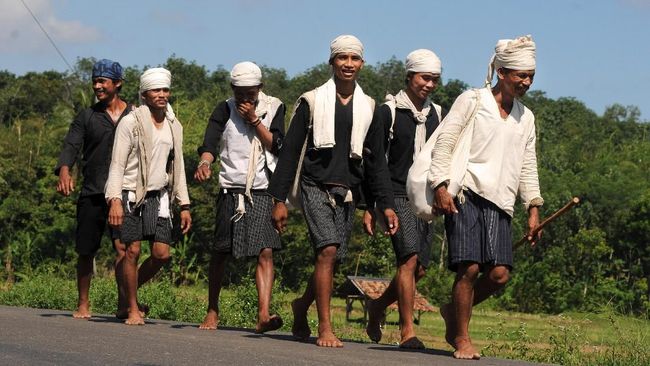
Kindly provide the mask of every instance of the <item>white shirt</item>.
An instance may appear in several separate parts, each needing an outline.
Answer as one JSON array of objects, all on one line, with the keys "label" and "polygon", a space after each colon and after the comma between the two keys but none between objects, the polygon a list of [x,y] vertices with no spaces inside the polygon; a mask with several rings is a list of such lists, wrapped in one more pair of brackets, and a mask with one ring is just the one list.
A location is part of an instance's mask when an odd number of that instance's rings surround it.
[{"label": "white shirt", "polygon": [[[512,217],[517,193],[527,208],[534,199],[536,204],[542,204],[539,186],[535,145],[535,122],[533,113],[516,99],[510,114],[505,119],[501,117],[498,106],[489,88],[482,88],[480,92],[480,104],[477,112],[470,144],[469,155],[463,181],[463,187],[471,190],[492,202]],[[434,186],[448,180],[454,168],[451,164],[452,152],[465,125],[474,108],[476,100],[473,91],[466,91],[457,98],[440,127],[441,130],[433,150],[430,177]]]},{"label": "white shirt", "polygon": [[[221,138],[220,149],[220,161],[221,165],[219,175],[219,182],[221,187],[228,188],[244,188],[246,185],[246,179],[248,170],[249,160],[252,155],[252,146],[251,142],[256,135],[255,129],[242,118],[237,111],[233,97],[227,101],[230,111],[230,117],[226,124]],[[255,177],[253,183],[252,189],[259,190],[267,189],[269,182],[269,174],[267,166],[270,153],[262,153],[257,163]],[[261,122],[268,130],[281,103],[277,98],[274,97]],[[264,102],[260,99],[260,103]]]},{"label": "white shirt", "polygon": [[165,118],[159,129],[154,125],[152,131],[152,158],[149,167],[149,173],[146,190],[151,191],[160,190],[168,185],[169,178],[167,172],[167,165],[169,154],[173,147],[173,139],[169,123],[166,118]]}]

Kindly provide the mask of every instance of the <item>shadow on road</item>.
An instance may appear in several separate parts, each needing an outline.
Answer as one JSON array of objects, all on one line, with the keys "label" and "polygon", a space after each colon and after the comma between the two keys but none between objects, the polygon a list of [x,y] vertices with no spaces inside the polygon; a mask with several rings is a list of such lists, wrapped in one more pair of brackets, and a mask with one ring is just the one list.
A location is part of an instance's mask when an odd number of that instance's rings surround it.
[{"label": "shadow on road", "polygon": [[430,355],[446,356],[450,357],[453,356],[453,352],[443,350],[433,349],[410,349],[400,348],[396,346],[372,346],[367,349],[374,350],[385,351],[417,353],[429,354]]}]

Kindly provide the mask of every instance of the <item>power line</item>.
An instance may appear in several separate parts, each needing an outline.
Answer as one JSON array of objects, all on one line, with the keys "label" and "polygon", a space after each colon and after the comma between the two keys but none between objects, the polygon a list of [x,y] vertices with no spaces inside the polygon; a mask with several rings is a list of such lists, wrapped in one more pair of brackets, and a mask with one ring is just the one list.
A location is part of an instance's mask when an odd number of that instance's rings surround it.
[{"label": "power line", "polygon": [[44,34],[68,67],[68,69],[74,73],[74,69],[57,46],[54,41],[47,32],[41,24],[35,15],[28,6],[25,2],[24,0],[20,0]]}]

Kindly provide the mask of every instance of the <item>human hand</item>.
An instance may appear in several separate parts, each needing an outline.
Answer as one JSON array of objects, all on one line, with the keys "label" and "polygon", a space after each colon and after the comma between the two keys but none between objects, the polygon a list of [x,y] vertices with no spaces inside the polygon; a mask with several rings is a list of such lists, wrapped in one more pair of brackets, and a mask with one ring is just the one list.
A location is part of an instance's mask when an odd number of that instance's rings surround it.
[{"label": "human hand", "polygon": [[69,171],[69,166],[62,166],[59,172],[59,180],[56,189],[59,193],[65,196],[69,196],[74,190],[74,180],[71,175]]},{"label": "human hand", "polygon": [[383,211],[384,213],[384,218],[386,225],[387,231],[385,231],[386,236],[387,235],[394,235],[397,231],[399,227],[399,221],[397,215],[393,209],[389,208],[388,208]]},{"label": "human hand", "polygon": [[528,230],[526,238],[530,243],[531,247],[534,247],[537,243],[541,239],[543,230],[538,229],[539,223],[539,211],[538,207],[530,207],[528,211],[529,216],[528,217]]},{"label": "human hand", "polygon": [[200,164],[197,168],[194,174],[194,178],[199,182],[203,182],[211,178],[211,172],[210,165],[208,164]]},{"label": "human hand", "polygon": [[242,102],[238,102],[236,105],[238,113],[241,115],[248,124],[253,125],[258,122],[258,117],[255,112],[255,103],[248,101],[244,101]]},{"label": "human hand", "polygon": [[367,210],[364,212],[363,221],[363,226],[364,230],[368,235],[372,236],[374,235],[375,221],[376,221],[375,216],[372,210]]},{"label": "human hand", "polygon": [[286,230],[288,215],[288,210],[284,202],[280,201],[276,201],[272,210],[272,216],[273,224],[278,233],[282,234]]},{"label": "human hand", "polygon": [[444,184],[437,187],[434,191],[434,198],[433,213],[434,215],[441,214],[453,214],[458,213],[457,209],[454,203],[453,199],[447,190]]},{"label": "human hand", "polygon": [[182,234],[186,234],[190,229],[191,228],[192,220],[191,215],[189,210],[181,210],[180,212],[181,226]]},{"label": "human hand", "polygon": [[124,215],[122,204],[122,200],[116,198],[110,200],[109,207],[108,221],[109,225],[113,228],[118,228],[122,225],[123,221]]}]

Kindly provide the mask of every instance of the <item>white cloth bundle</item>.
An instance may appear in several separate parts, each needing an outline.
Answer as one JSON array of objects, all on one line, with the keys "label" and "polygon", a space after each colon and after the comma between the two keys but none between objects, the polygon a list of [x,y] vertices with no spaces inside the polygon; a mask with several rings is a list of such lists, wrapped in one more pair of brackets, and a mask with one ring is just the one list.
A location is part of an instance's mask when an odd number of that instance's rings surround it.
[{"label": "white cloth bundle", "polygon": [[499,40],[495,47],[495,52],[490,61],[488,68],[488,72],[485,83],[486,86],[490,86],[493,77],[494,71],[502,67],[514,70],[534,70],[536,67],[536,47],[535,43],[530,35],[526,35],[517,38],[513,40],[509,39]]},{"label": "white cloth bundle", "polygon": [[[314,146],[316,149],[331,148],[335,145],[335,117],[336,101],[337,97],[336,92],[336,87],[333,77],[315,90],[315,102],[313,120],[313,134]],[[351,141],[350,158],[361,159],[363,150],[363,144],[373,116],[373,107],[370,102],[371,100],[363,91],[360,85],[356,84],[353,95],[353,115]]]},{"label": "white cloth bundle", "polygon": [[432,104],[428,103],[423,107],[421,111],[418,111],[404,90],[400,90],[398,94],[394,96],[390,94],[386,95],[386,100],[389,102],[395,103],[395,107],[401,109],[407,109],[411,111],[417,123],[416,127],[414,143],[414,152],[413,159],[415,160],[424,145],[426,141],[426,127],[425,122],[432,106]]},{"label": "white cloth bundle", "polygon": [[230,75],[231,84],[235,86],[241,86],[245,87],[254,86],[259,86],[262,82],[262,74],[261,70],[257,65],[252,62],[247,61],[236,64],[232,69]]},{"label": "white cloth bundle", "polygon": [[440,74],[442,69],[441,61],[435,53],[430,50],[426,49],[418,49],[408,54],[406,59],[405,66],[407,72],[413,72],[417,73],[422,72],[426,72],[436,74]]},{"label": "white cloth bundle", "polygon": [[341,35],[336,38],[331,42],[330,47],[330,60],[340,53],[353,53],[357,55],[363,59],[363,55],[364,49],[363,45],[360,40],[356,37],[352,35]]}]

